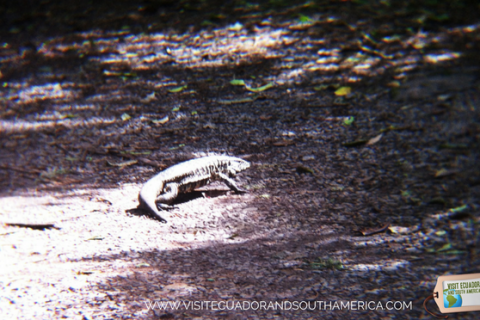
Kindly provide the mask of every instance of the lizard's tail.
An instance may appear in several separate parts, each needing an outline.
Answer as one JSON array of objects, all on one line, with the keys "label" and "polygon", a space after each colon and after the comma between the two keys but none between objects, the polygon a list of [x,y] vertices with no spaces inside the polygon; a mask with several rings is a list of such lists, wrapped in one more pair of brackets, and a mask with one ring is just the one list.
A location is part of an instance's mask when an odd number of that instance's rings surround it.
[{"label": "lizard's tail", "polygon": [[152,188],[146,184],[147,185],[144,185],[139,194],[139,198],[140,207],[148,211],[152,216],[165,223],[167,223],[167,220],[161,216],[160,212],[157,208],[155,201],[157,194],[155,188]]}]

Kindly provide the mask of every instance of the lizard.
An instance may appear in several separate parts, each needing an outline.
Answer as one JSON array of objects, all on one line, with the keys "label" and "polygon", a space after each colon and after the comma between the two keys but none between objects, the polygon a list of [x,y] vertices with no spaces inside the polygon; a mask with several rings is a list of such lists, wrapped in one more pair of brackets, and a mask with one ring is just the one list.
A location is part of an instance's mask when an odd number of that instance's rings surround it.
[{"label": "lizard", "polygon": [[229,188],[237,193],[243,193],[247,191],[239,188],[231,177],[233,177],[238,173],[250,167],[250,163],[242,159],[236,157],[220,155],[216,155],[193,159],[177,164],[160,172],[144,183],[138,197],[141,208],[148,211],[152,215],[165,223],[168,221],[160,214],[159,208],[163,210],[174,208],[169,205],[180,193],[190,192],[197,188],[208,184],[213,181],[223,181]]}]

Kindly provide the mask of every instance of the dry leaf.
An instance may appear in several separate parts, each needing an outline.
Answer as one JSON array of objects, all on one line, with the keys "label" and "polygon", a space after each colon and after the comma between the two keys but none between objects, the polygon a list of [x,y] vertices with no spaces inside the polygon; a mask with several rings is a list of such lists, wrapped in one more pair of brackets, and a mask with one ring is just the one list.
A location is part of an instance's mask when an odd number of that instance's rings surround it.
[{"label": "dry leaf", "polygon": [[152,123],[159,124],[163,124],[169,121],[169,117],[168,115],[163,118],[158,120],[152,120]]},{"label": "dry leaf", "polygon": [[107,162],[110,166],[114,166],[123,167],[135,164],[139,161],[135,160],[128,160],[130,161],[120,162],[113,162],[107,161]]},{"label": "dry leaf", "polygon": [[437,171],[436,172],[434,176],[435,178],[439,178],[447,176],[456,174],[458,172],[455,170],[448,170],[443,168]]},{"label": "dry leaf", "polygon": [[382,138],[383,134],[382,132],[381,134],[380,134],[373,138],[369,140],[366,144],[367,145],[372,145],[378,142]]},{"label": "dry leaf", "polygon": [[272,145],[277,146],[287,146],[292,144],[295,142],[288,140],[278,140],[272,143],[274,144]]},{"label": "dry leaf", "polygon": [[366,236],[382,232],[386,230],[389,227],[390,223],[388,223],[379,228],[372,228],[364,229],[360,231],[364,236]]}]

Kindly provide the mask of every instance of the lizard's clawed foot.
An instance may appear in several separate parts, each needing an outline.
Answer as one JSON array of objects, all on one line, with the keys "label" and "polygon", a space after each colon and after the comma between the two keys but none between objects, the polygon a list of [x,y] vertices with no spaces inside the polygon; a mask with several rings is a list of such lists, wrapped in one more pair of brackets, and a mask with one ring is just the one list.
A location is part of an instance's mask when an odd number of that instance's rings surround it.
[{"label": "lizard's clawed foot", "polygon": [[166,210],[170,210],[178,207],[175,206],[162,203],[158,203],[156,204],[158,209]]}]

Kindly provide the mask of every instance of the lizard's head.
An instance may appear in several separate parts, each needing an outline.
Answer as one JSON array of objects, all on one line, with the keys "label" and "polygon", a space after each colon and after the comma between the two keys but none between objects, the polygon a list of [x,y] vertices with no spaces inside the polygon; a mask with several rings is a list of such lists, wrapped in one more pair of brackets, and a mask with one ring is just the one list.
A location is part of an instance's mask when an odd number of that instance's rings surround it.
[{"label": "lizard's head", "polygon": [[244,170],[250,167],[250,163],[242,159],[237,158],[230,160],[230,170],[234,172],[235,174]]}]

